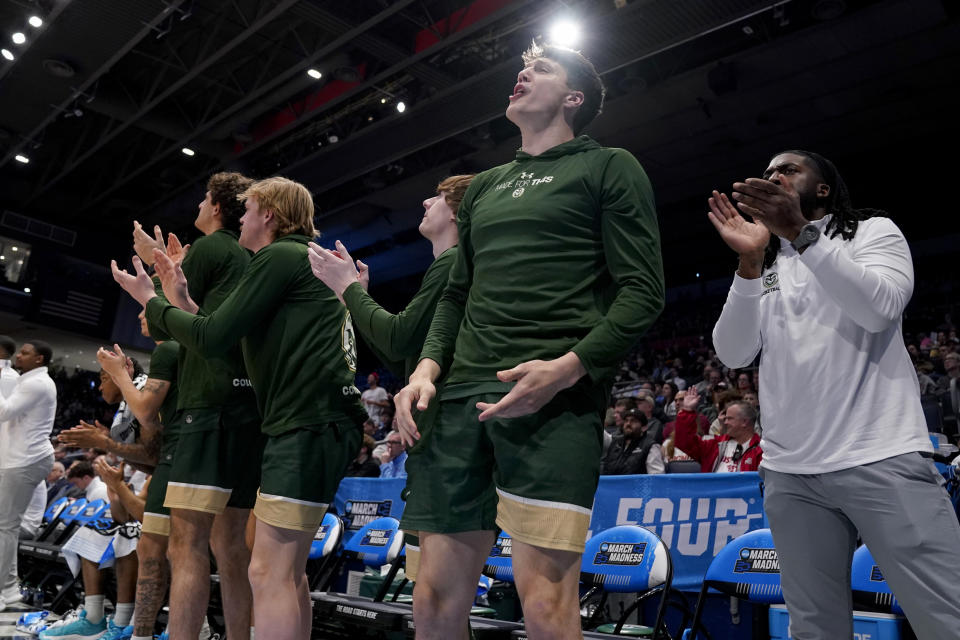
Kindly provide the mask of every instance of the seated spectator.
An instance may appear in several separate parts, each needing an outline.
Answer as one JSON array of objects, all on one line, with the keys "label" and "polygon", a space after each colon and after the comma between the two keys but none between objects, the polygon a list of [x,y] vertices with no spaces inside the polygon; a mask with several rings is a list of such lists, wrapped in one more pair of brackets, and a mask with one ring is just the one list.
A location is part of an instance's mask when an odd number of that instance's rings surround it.
[{"label": "seated spectator", "polygon": [[65,496],[74,497],[79,497],[79,490],[76,490],[66,477],[66,470],[62,462],[56,461],[53,466],[45,481],[46,493],[46,506]]},{"label": "seated spectator", "polygon": [[601,475],[653,474],[665,473],[665,468],[661,448],[657,441],[654,433],[650,430],[646,415],[639,408],[628,410],[624,417],[621,433],[615,436],[601,464]]},{"label": "seated spectator", "polygon": [[360,449],[356,457],[350,464],[347,469],[346,476],[353,477],[380,477],[380,465],[377,460],[373,458],[372,454],[376,444],[371,435],[364,433]]},{"label": "seated spectator", "polygon": [[700,436],[696,432],[696,411],[699,399],[694,392],[688,392],[682,403],[677,419],[675,437],[677,445],[694,459],[700,461],[702,472],[724,472],[753,471],[757,470],[762,459],[762,451],[760,447],[760,437],[755,431],[756,413],[750,405],[742,401],[733,401],[728,404],[724,413],[724,434],[712,439]]},{"label": "seated spectator", "polygon": [[404,444],[398,431],[392,431],[387,437],[387,450],[381,459],[380,474],[380,478],[405,478],[407,475],[405,468],[405,464],[407,457]]},{"label": "seated spectator", "polygon": [[[732,402],[742,400],[740,392],[736,390],[728,389],[715,392],[713,395],[713,402],[711,407],[716,418],[710,424],[709,434],[718,435],[725,433],[724,428],[724,413],[727,406]],[[702,402],[699,410],[704,411]]]},{"label": "seated spectator", "polygon": [[655,410],[655,401],[652,393],[642,388],[638,393],[635,399],[637,409],[646,416],[646,430],[653,434],[656,443],[660,443],[663,439],[663,427],[662,412],[659,416]]},{"label": "seated spectator", "polygon": [[960,415],[960,354],[954,353],[949,353],[942,358],[945,374],[938,380],[937,391],[941,404],[943,415],[944,431],[953,434],[958,433],[958,415]]},{"label": "seated spectator", "polygon": [[661,390],[662,403],[658,401],[663,408],[664,415],[669,419],[675,418],[677,412],[676,397],[679,390],[678,386],[673,381],[668,381],[663,383]]},{"label": "seated spectator", "polygon": [[736,381],[736,387],[739,392],[743,394],[749,391],[753,391],[753,385],[750,374],[745,371],[743,371],[738,374]]},{"label": "seated spectator", "polygon": [[90,461],[82,460],[74,463],[67,472],[67,477],[70,484],[83,490],[86,498],[90,503],[100,498],[108,503],[108,498],[107,485],[94,472],[93,466]]},{"label": "seated spectator", "polygon": [[613,420],[611,425],[605,427],[606,431],[612,435],[620,433],[623,423],[625,414],[629,411],[636,408],[636,402],[631,398],[619,398],[614,405],[613,410]]}]

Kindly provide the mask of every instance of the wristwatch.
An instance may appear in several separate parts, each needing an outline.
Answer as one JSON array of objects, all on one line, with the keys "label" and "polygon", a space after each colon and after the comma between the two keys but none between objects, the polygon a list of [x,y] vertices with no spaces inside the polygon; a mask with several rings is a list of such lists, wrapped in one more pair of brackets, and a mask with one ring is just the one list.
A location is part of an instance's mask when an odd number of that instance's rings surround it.
[{"label": "wristwatch", "polygon": [[791,243],[792,247],[798,252],[810,245],[815,243],[821,237],[821,231],[816,225],[809,223],[802,227],[797,237]]}]

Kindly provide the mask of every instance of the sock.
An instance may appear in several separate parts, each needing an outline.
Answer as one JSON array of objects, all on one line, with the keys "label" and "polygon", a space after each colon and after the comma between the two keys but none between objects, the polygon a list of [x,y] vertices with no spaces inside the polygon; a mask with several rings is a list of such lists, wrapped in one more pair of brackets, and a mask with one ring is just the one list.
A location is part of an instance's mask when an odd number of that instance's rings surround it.
[{"label": "sock", "polygon": [[131,640],[154,640],[153,636],[132,636]]},{"label": "sock", "polygon": [[118,603],[116,606],[113,622],[115,626],[125,627],[130,625],[134,610],[134,603]]},{"label": "sock", "polygon": [[86,620],[94,624],[98,624],[104,617],[104,595],[86,595],[84,599],[84,609],[86,612]]},{"label": "sock", "polygon": [[250,640],[255,640],[255,629],[252,625],[250,628]]}]

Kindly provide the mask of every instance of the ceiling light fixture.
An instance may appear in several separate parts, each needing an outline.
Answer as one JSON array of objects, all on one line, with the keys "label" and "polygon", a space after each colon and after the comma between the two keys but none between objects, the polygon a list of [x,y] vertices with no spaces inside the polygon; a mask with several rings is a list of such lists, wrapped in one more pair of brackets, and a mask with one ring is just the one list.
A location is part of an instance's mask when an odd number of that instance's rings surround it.
[{"label": "ceiling light fixture", "polygon": [[569,47],[578,43],[580,39],[580,26],[572,20],[566,19],[557,22],[550,28],[550,43]]},{"label": "ceiling light fixture", "polygon": [[24,155],[20,154],[15,155],[15,160],[21,163],[26,164],[30,161],[28,157]]},{"label": "ceiling light fixture", "polygon": [[406,104],[402,101],[401,101],[397,103],[396,108],[399,113],[403,113],[406,109]]},{"label": "ceiling light fixture", "polygon": [[14,43],[20,45],[24,44],[26,40],[26,36],[21,32],[16,32],[12,34],[12,39]]},{"label": "ceiling light fixture", "polygon": [[3,48],[4,49],[0,49],[0,55],[2,55],[5,59],[9,61],[13,61],[15,58],[13,54],[9,49]]},{"label": "ceiling light fixture", "polygon": [[29,18],[28,22],[32,27],[37,28],[41,27],[43,24],[43,19],[38,16],[34,15]]},{"label": "ceiling light fixture", "polygon": [[307,71],[307,75],[315,79],[319,79],[322,77],[322,73],[318,70],[312,68]]},{"label": "ceiling light fixture", "polygon": [[31,289],[29,287],[25,287],[24,290],[25,293],[31,293]]},{"label": "ceiling light fixture", "polygon": [[195,151],[189,147],[185,147],[181,150],[183,154],[191,157],[195,155]]}]

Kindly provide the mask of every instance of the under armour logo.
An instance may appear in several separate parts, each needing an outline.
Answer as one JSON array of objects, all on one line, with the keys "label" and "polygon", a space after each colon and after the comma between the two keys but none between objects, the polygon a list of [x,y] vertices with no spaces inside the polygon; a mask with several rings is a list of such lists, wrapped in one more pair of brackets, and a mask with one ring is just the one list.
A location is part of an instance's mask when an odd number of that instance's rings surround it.
[{"label": "under armour logo", "polygon": [[521,174],[521,179],[528,179],[533,177],[534,175],[533,171],[529,173],[523,172]]}]

